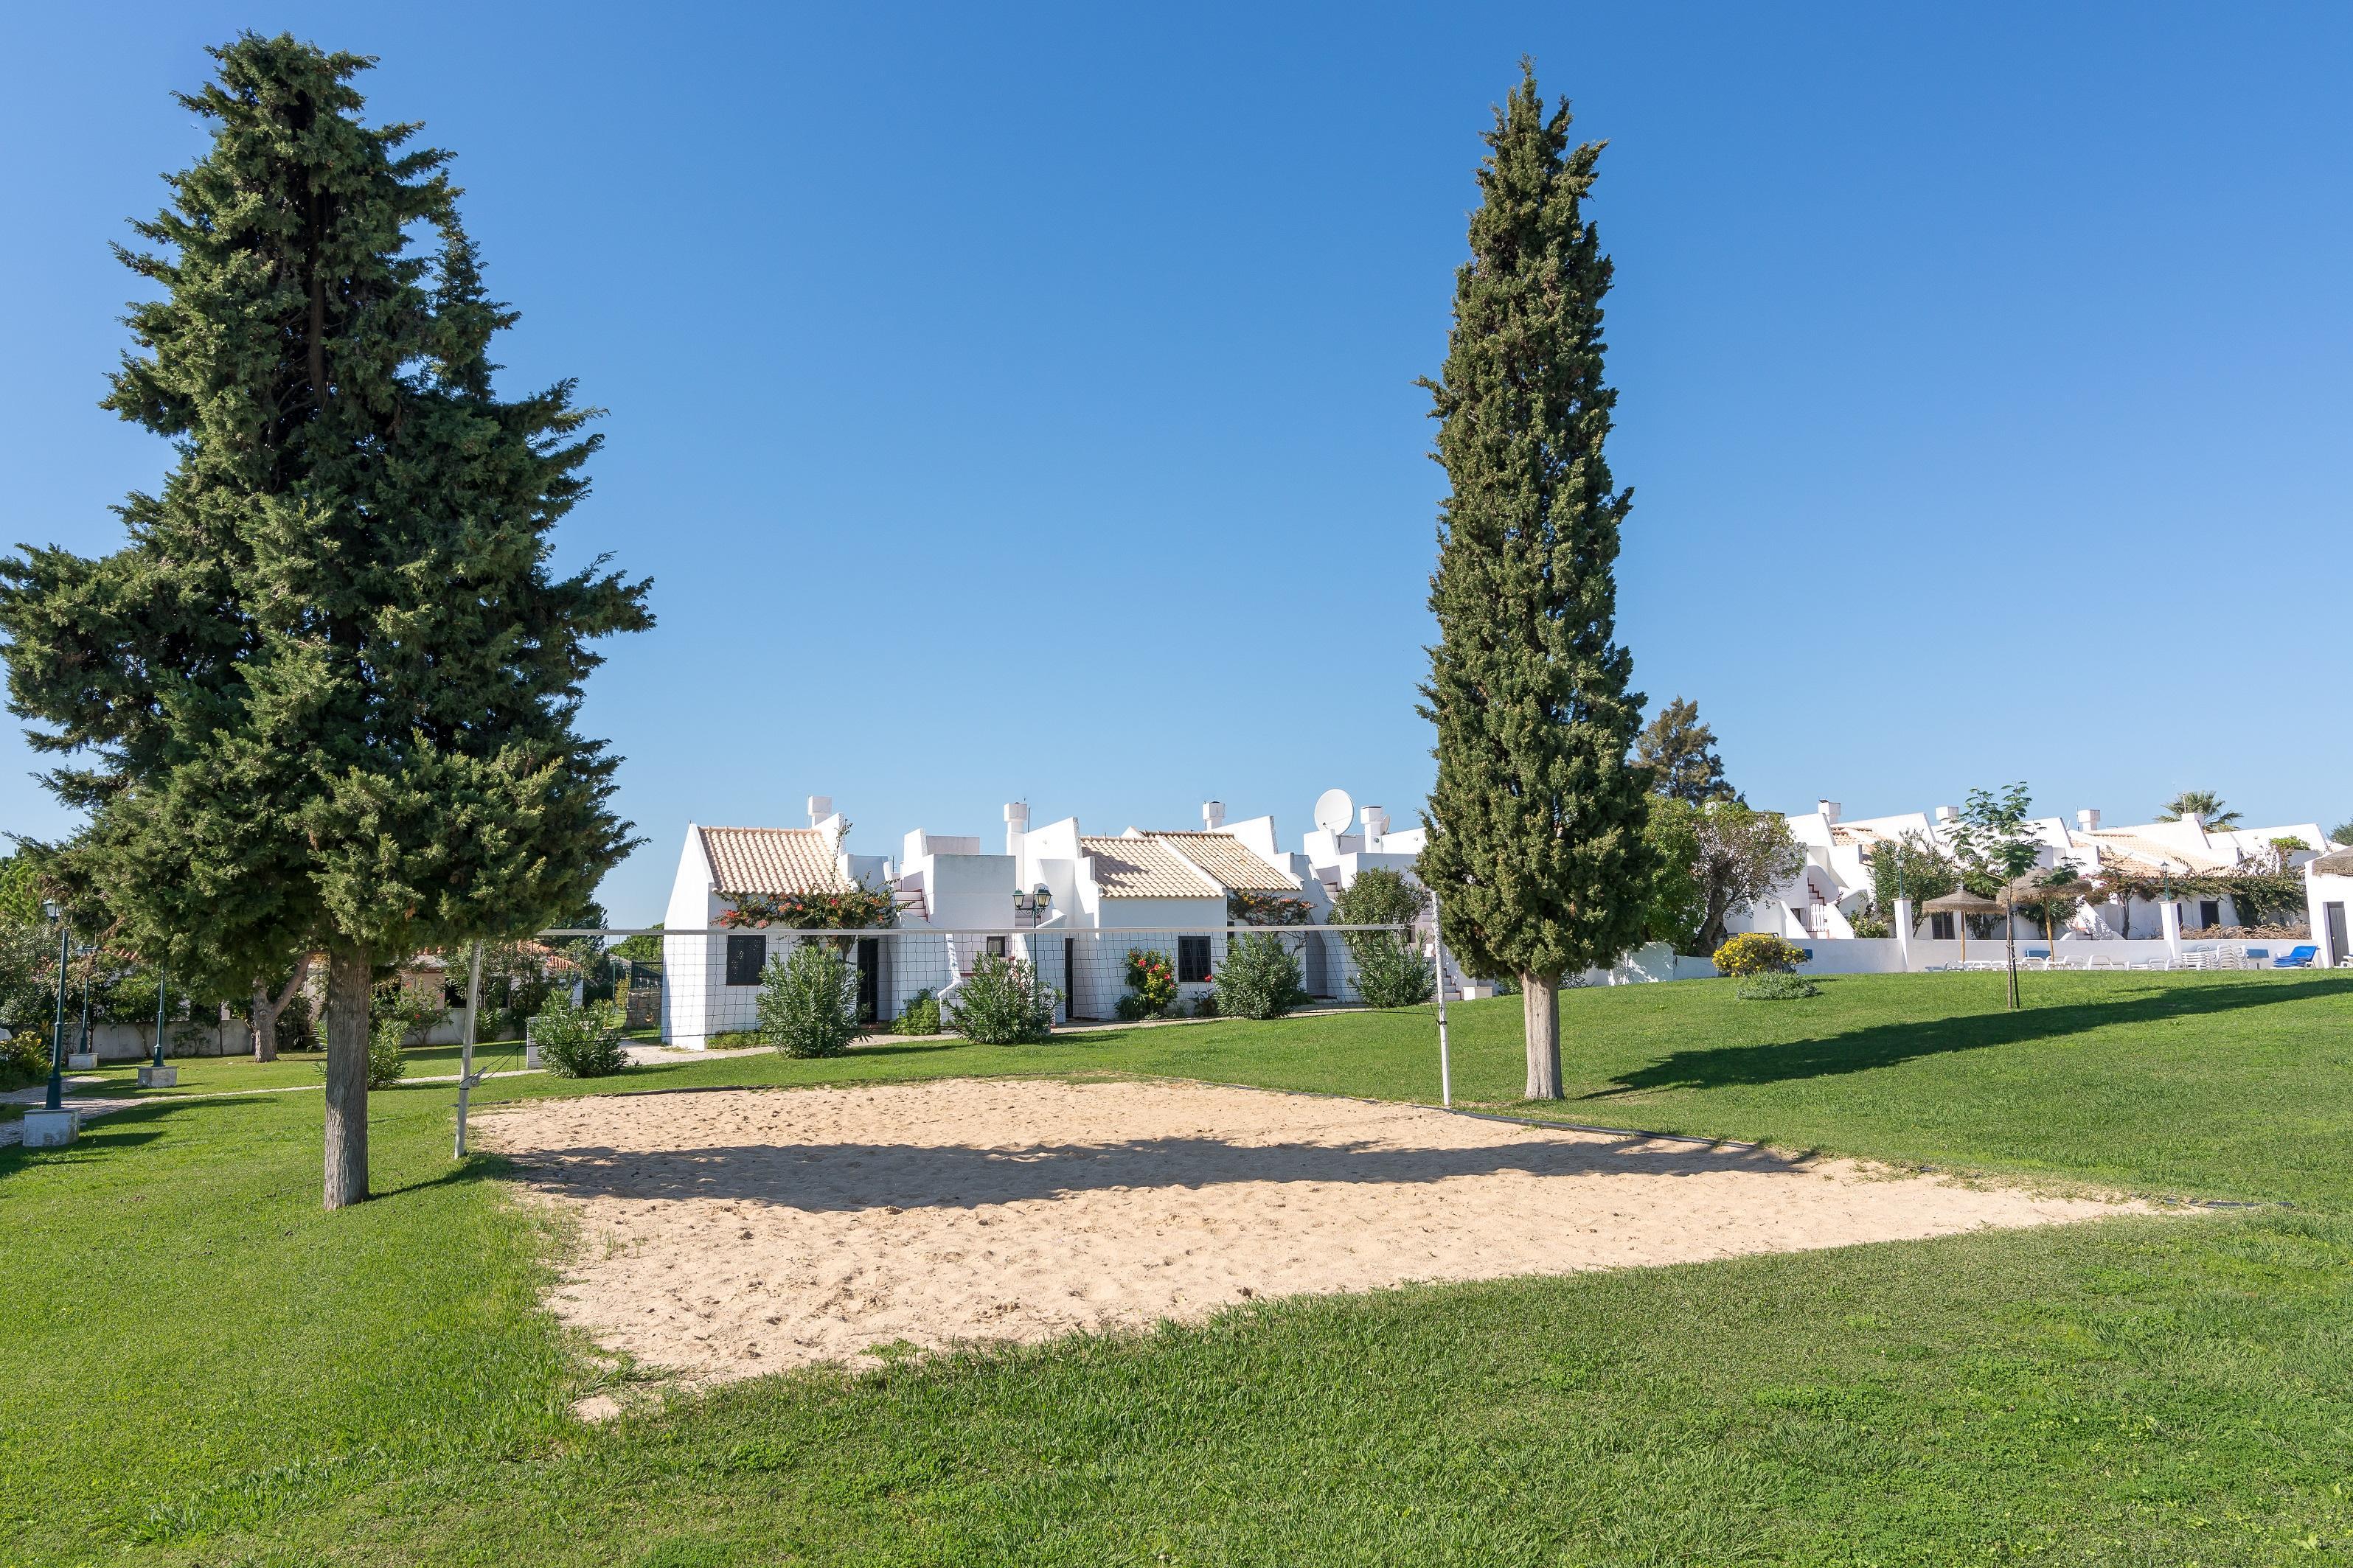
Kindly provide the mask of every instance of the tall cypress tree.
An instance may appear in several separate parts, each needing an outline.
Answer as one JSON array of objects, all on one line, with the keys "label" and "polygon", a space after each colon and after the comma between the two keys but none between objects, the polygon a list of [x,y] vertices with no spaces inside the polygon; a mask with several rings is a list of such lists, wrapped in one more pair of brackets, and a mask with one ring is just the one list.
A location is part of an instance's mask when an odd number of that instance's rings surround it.
[{"label": "tall cypress tree", "polygon": [[[597,446],[567,383],[512,400],[493,393],[490,341],[514,315],[488,300],[438,151],[406,151],[415,126],[367,127],[352,80],[370,61],[250,33],[216,50],[217,79],[181,102],[214,122],[210,152],[171,181],[171,205],[136,230],[153,248],[117,254],[164,291],[127,318],[138,345],[116,373],[106,406],[176,443],[179,458],[158,495],[133,493],[121,508],[128,545],[99,559],[27,546],[0,565],[13,710],[39,723],[33,744],[72,758],[48,782],[90,819],[66,858],[120,922],[119,940],[227,994],[309,951],[327,953],[326,1205],[366,1197],[366,1048],[371,966],[423,946],[523,930],[584,900],[632,841],[609,807],[617,759],[573,730],[596,636],[647,627],[646,588],[594,566],[559,580],[547,571],[550,530],[586,491],[581,468]],[[409,246],[419,226],[438,239],[427,255]]]},{"label": "tall cypress tree", "polygon": [[1592,186],[1599,143],[1569,147],[1567,102],[1548,114],[1526,61],[1522,81],[1498,113],[1478,175],[1483,199],[1468,230],[1472,258],[1458,270],[1453,324],[1441,380],[1428,383],[1440,426],[1435,457],[1449,475],[1430,602],[1440,626],[1422,710],[1437,726],[1437,779],[1424,820],[1430,830],[1420,875],[1440,894],[1446,937],[1477,971],[1517,975],[1524,993],[1528,1098],[1560,1096],[1557,991],[1564,973],[1614,962],[1641,939],[1651,856],[1643,839],[1645,778],[1627,754],[1641,723],[1641,695],[1628,691],[1631,658],[1614,639],[1614,563],[1631,492],[1616,489],[1603,453],[1616,396],[1603,380],[1602,301],[1612,270],[1580,205]]}]

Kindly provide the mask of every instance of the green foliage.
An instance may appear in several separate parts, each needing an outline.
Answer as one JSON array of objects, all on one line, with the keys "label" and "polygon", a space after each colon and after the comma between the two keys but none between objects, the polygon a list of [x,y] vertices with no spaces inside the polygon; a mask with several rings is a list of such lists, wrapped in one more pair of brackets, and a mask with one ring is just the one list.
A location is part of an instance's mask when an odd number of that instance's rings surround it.
[{"label": "green foliage", "polygon": [[[1432,999],[1435,966],[1410,937],[1388,931],[1354,931],[1341,933],[1356,965],[1356,989],[1366,1005],[1384,1008],[1409,1005]],[[1409,926],[1428,910],[1428,891],[1398,870],[1375,867],[1358,872],[1353,882],[1335,896],[1331,919],[1333,924]]]},{"label": "green foliage", "polygon": [[1886,939],[1894,934],[1891,920],[1871,911],[1861,911],[1849,917],[1849,923],[1854,936],[1860,939]]},{"label": "green foliage", "polygon": [[720,914],[717,924],[743,929],[774,926],[807,930],[847,930],[893,927],[898,921],[893,892],[858,885],[849,888],[777,896],[737,895],[733,908]]},{"label": "green foliage", "polygon": [[1035,1043],[1050,1037],[1059,991],[1039,982],[1029,962],[986,952],[976,960],[972,973],[956,990],[946,1009],[949,1026],[976,1044],[1009,1045]]},{"label": "green foliage", "polygon": [[1733,936],[1715,951],[1713,961],[1723,974],[1736,976],[1793,972],[1805,959],[1803,951],[1783,938],[1767,933],[1751,932]]},{"label": "green foliage", "polygon": [[7,1040],[0,1041],[0,1090],[12,1089],[46,1079],[49,1069],[53,1040],[49,1034],[28,1027],[15,1030]]},{"label": "green foliage", "polygon": [[1699,721],[1695,703],[1678,696],[1660,710],[1636,740],[1635,757],[1652,794],[1695,805],[1716,800],[1733,800],[1738,798],[1726,781],[1712,729]]},{"label": "green foliage", "polygon": [[2353,820],[2348,820],[2331,828],[2327,836],[2331,844],[2353,847]]},{"label": "green foliage", "polygon": [[35,857],[21,847],[0,859],[0,923],[27,928],[47,923],[41,909],[43,899]]},{"label": "green foliage", "polygon": [[[617,760],[575,729],[596,637],[649,626],[645,585],[592,565],[555,579],[552,531],[586,491],[582,468],[597,447],[568,382],[508,399],[493,391],[491,341],[517,317],[488,297],[439,151],[407,147],[417,127],[362,123],[361,57],[248,33],[213,52],[218,78],[181,101],[212,131],[205,154],[168,182],[171,205],[135,229],[147,248],[118,254],[161,293],[135,303],[106,407],[171,443],[174,463],[159,492],[126,498],[124,548],[100,558],[35,547],[0,563],[0,611],[13,710],[34,721],[34,748],[69,758],[46,782],[88,825],[60,858],[111,914],[125,946],[214,992],[237,992],[301,952],[325,950],[342,984],[357,985],[377,958],[538,925],[583,901],[634,842],[609,805]],[[329,1101],[353,1153],[364,1152],[364,1102]],[[365,1195],[364,1170],[352,1161],[330,1177],[332,1203]]]},{"label": "green foliage", "polygon": [[1335,895],[1329,923],[1343,925],[1410,925],[1426,912],[1430,904],[1428,891],[1399,870],[1385,868],[1371,868],[1359,871],[1353,882]]},{"label": "green foliage", "polygon": [[1168,955],[1159,950],[1131,948],[1124,957],[1125,994],[1118,1000],[1118,1017],[1129,1021],[1166,1016],[1176,1000],[1177,985],[1174,965]]},{"label": "green foliage", "polygon": [[1224,1016],[1261,1020],[1282,1016],[1312,1000],[1303,986],[1300,960],[1284,939],[1271,932],[1239,932],[1229,939],[1226,953],[1214,979],[1218,1012]]},{"label": "green foliage", "polygon": [[1229,890],[1227,899],[1229,919],[1241,924],[1270,926],[1293,926],[1311,923],[1313,908],[1305,900],[1274,893]]},{"label": "green foliage", "polygon": [[928,988],[920,990],[902,1005],[893,1026],[893,1032],[906,1036],[933,1036],[941,1032],[943,1023],[940,1004]]},{"label": "green foliage", "polygon": [[1999,793],[1975,788],[1968,791],[1961,815],[1951,834],[1965,872],[1973,873],[1989,886],[1978,889],[1992,897],[2000,889],[2036,868],[2041,847],[2026,828],[2031,799],[2027,784],[2021,780],[2003,787]]},{"label": "green foliage", "polygon": [[1351,945],[1356,963],[1356,988],[1362,1002],[1374,1008],[1394,1008],[1427,1003],[1433,999],[1436,976],[1433,960],[1403,939],[1388,933],[1364,933],[1365,941]]},{"label": "green foliage", "polygon": [[2225,831],[2236,828],[2242,818],[2242,813],[2227,808],[2219,795],[2212,791],[2194,789],[2179,793],[2157,816],[2156,820],[2165,822],[2177,821],[2193,814],[2200,817],[2205,828],[2214,831]]},{"label": "green foliage", "polygon": [[1804,976],[1780,970],[1767,970],[1751,973],[1736,986],[1736,994],[1738,999],[1776,1001],[1799,999],[1820,995],[1820,988]]},{"label": "green foliage", "polygon": [[[404,1021],[397,1018],[372,1018],[368,1038],[366,1082],[370,1089],[387,1088],[397,1082],[406,1074],[407,1064],[403,1048],[406,1032]],[[322,1075],[326,1068],[323,1061],[318,1065]]]},{"label": "green foliage", "polygon": [[1524,76],[1497,116],[1478,175],[1482,199],[1469,226],[1471,260],[1458,270],[1448,358],[1432,392],[1439,458],[1450,479],[1429,604],[1440,628],[1421,711],[1437,725],[1437,769],[1419,877],[1440,895],[1447,941],[1477,973],[1512,972],[1548,979],[1617,961],[1641,935],[1651,862],[1642,835],[1648,777],[1629,757],[1641,721],[1628,651],[1614,642],[1614,566],[1630,493],[1617,490],[1603,451],[1617,395],[1603,379],[1602,302],[1612,271],[1580,206],[1593,182],[1599,144],[1569,147],[1567,105],[1547,114],[1530,67]]},{"label": "green foliage", "polygon": [[1220,1016],[1215,986],[1197,997],[1191,1008],[1191,1015],[1198,1018],[1213,1018]]},{"label": "green foliage", "polygon": [[769,960],[763,971],[758,1009],[761,1037],[782,1055],[798,1059],[837,1057],[866,1031],[858,1016],[855,976],[834,949],[810,939]]},{"label": "green foliage", "polygon": [[613,956],[625,962],[657,967],[663,963],[662,935],[641,931],[615,943],[611,950]]},{"label": "green foliage", "polygon": [[567,994],[559,994],[532,1020],[530,1038],[539,1047],[543,1064],[557,1077],[578,1079],[607,1077],[622,1072],[629,1066],[619,1008],[609,1000],[574,1004]]},{"label": "green foliage", "polygon": [[1701,879],[1702,851],[1700,831],[1704,807],[1674,795],[1661,794],[1651,797],[1643,834],[1653,857],[1641,940],[1668,942],[1678,954],[1701,952],[1701,933],[1708,916],[1707,889]]},{"label": "green foliage", "polygon": [[[1690,808],[1689,833],[1695,858],[1691,869],[1701,915],[1694,948],[1700,952],[1710,952],[1724,941],[1726,921],[1732,914],[1750,907],[1774,887],[1799,874],[1805,858],[1780,813],[1755,811],[1740,801],[1716,800]],[[1652,907],[1672,910],[1689,907],[1679,902],[1686,895],[1671,885],[1665,898]]]},{"label": "green foliage", "polygon": [[[1961,886],[1961,870],[1928,837],[1915,830],[1894,840],[1883,841],[1869,847],[1864,856],[1872,878],[1873,907],[1892,919],[1897,899],[1910,899],[1916,911],[1923,902],[1952,893]],[[1915,929],[1921,918],[1915,914]]]}]

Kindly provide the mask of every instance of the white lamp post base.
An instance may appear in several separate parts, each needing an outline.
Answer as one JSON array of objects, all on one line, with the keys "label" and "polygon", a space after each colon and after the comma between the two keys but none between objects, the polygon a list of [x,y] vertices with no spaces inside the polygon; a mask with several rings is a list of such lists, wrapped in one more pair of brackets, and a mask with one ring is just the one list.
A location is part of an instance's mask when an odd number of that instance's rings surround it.
[{"label": "white lamp post base", "polygon": [[68,1146],[79,1136],[80,1110],[71,1108],[56,1110],[36,1107],[26,1110],[23,1118],[23,1142],[27,1148],[51,1148]]},{"label": "white lamp post base", "polygon": [[96,1054],[77,1052],[68,1054],[67,1065],[69,1070],[95,1069],[99,1065]]},{"label": "white lamp post base", "polygon": [[157,1088],[176,1087],[178,1068],[173,1066],[157,1067],[151,1065],[138,1068],[137,1080],[141,1088]]}]

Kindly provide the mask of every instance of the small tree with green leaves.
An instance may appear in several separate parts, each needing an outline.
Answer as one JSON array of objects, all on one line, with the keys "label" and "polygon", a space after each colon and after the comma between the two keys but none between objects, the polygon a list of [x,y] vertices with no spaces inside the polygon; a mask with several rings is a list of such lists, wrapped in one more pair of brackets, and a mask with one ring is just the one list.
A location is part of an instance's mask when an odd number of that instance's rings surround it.
[{"label": "small tree with green leaves", "polygon": [[794,945],[786,953],[770,958],[764,968],[757,1007],[762,1039],[783,1055],[801,1059],[839,1057],[866,1031],[859,1020],[854,976],[837,952],[813,940]]},{"label": "small tree with green leaves", "polygon": [[1893,921],[1898,900],[1910,900],[1914,910],[1914,930],[1901,934],[1916,935],[1919,906],[1925,901],[1949,894],[1961,886],[1961,870],[1926,834],[1914,830],[1872,846],[1864,858],[1872,878],[1873,907]]},{"label": "small tree with green leaves", "polygon": [[2011,1011],[2021,1007],[2015,933],[2015,881],[2038,866],[2041,847],[2026,826],[2031,794],[2022,780],[1995,791],[1970,789],[1959,820],[1953,828],[1953,839],[1966,870],[1998,887],[2005,905],[2004,931],[2008,962],[2007,1005]]}]

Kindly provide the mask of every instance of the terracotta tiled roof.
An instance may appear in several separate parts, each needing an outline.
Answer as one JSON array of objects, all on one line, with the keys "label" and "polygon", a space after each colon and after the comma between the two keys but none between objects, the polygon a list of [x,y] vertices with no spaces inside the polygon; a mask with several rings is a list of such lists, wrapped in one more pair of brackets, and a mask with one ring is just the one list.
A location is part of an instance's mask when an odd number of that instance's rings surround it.
[{"label": "terracotta tiled roof", "polygon": [[1229,890],[1250,892],[1293,892],[1300,889],[1298,881],[1258,856],[1231,835],[1199,831],[1153,832],[1149,837],[1166,844]]},{"label": "terracotta tiled roof", "polygon": [[2104,858],[2111,858],[2144,863],[2150,870],[2172,869],[2196,872],[2226,869],[2233,863],[2229,859],[2183,849],[2124,831],[2097,829],[2077,837],[2086,838],[2098,847]]},{"label": "terracotta tiled roof", "polygon": [[704,850],[718,890],[723,898],[749,894],[776,896],[843,888],[831,839],[818,829],[706,827],[701,829]]},{"label": "terracotta tiled roof", "polygon": [[1219,889],[1207,873],[1200,871],[1166,845],[1151,837],[1082,837],[1079,841],[1082,853],[1093,858],[1093,877],[1106,898],[1203,898],[1218,896]]}]

